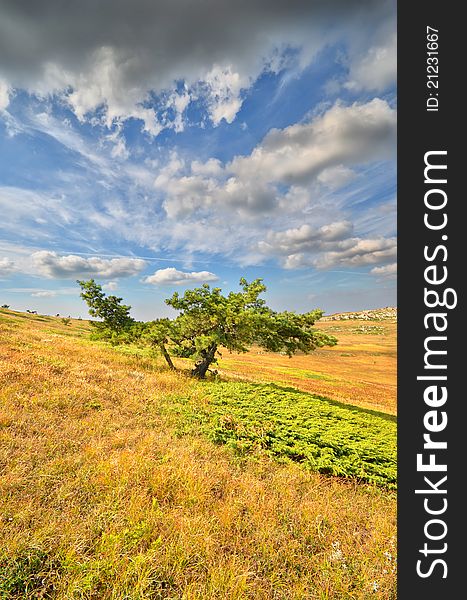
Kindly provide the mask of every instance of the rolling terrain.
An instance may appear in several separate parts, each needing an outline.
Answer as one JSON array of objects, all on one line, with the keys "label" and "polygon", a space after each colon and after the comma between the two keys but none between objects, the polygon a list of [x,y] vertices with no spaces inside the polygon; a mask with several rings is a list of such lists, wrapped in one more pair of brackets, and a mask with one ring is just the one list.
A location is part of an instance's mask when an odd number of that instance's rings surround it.
[{"label": "rolling terrain", "polygon": [[178,372],[167,371],[161,359],[144,350],[89,341],[89,322],[0,310],[0,518],[0,598],[242,600],[396,598],[395,395],[395,319],[329,319],[317,324],[340,340],[335,348],[321,349],[308,356],[285,357],[253,351],[243,355],[224,354],[219,365],[219,377],[203,382],[187,377],[180,359]]},{"label": "rolling terrain", "polygon": [[366,313],[357,313],[355,318],[332,320],[328,318],[317,323],[317,328],[338,338],[338,344],[333,347],[320,349],[308,355],[297,355],[290,359],[279,354],[265,353],[254,349],[246,354],[224,353],[219,363],[219,370],[227,375],[237,375],[243,378],[247,377],[256,381],[275,382],[293,386],[301,390],[328,397],[345,403],[392,414],[397,413],[396,358],[397,343],[396,338],[396,318],[369,320],[362,318]]}]

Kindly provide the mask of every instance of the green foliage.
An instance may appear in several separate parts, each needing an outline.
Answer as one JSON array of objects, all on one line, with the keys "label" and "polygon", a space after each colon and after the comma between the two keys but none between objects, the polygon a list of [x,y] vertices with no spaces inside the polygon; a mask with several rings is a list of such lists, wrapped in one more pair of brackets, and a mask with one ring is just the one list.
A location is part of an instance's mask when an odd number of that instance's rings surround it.
[{"label": "green foliage", "polygon": [[270,351],[277,352],[284,351],[289,357],[298,351],[307,353],[325,345],[334,345],[337,340],[333,337],[313,329],[314,322],[322,316],[323,311],[317,310],[303,314],[298,314],[286,311],[276,312],[269,308],[260,296],[267,289],[260,278],[249,283],[243,277],[240,281],[242,292],[231,292],[226,296],[222,295],[220,288],[212,288],[207,284],[193,290],[187,290],[182,297],[176,291],[166,303],[182,313],[176,318],[176,352],[179,356],[192,358],[197,362],[193,374],[203,377],[210,365],[216,362],[216,352],[220,346],[230,351],[245,352],[255,343]]},{"label": "green foliage", "polygon": [[142,324],[141,331],[141,339],[152,346],[158,346],[161,344],[165,344],[169,343],[171,338],[175,336],[175,329],[174,322],[165,317]]},{"label": "green foliage", "polygon": [[204,385],[209,403],[203,402],[199,405],[188,398],[179,399],[179,407],[173,409],[185,415],[186,420],[216,443],[229,445],[240,454],[249,453],[259,449],[278,459],[299,462],[306,468],[322,473],[355,478],[361,481],[379,484],[395,490],[397,478],[396,457],[396,422],[390,418],[292,389],[270,385],[233,382],[217,382]]},{"label": "green foliage", "polygon": [[299,314],[288,311],[278,313],[271,311],[267,314],[260,315],[258,319],[256,342],[265,349],[274,352],[285,352],[289,357],[299,351],[308,353],[319,347],[336,345],[337,341],[334,337],[313,329],[315,322],[320,319],[323,314],[322,310],[318,309],[307,313]]},{"label": "green foliage", "polygon": [[181,356],[189,357],[198,356],[213,344],[234,351],[247,351],[247,346],[253,342],[255,330],[255,319],[261,314],[268,312],[264,300],[258,297],[266,289],[259,279],[249,284],[246,280],[241,279],[242,292],[230,292],[227,296],[223,296],[220,288],[212,288],[207,283],[199,288],[188,290],[181,297],[176,291],[171,298],[165,301],[168,305],[181,312],[177,320],[178,330],[181,342],[179,352]]},{"label": "green foliage", "polygon": [[176,292],[165,302],[180,313],[174,320],[159,319],[146,323],[136,323],[129,315],[130,307],[121,304],[122,299],[115,296],[106,296],[99,285],[93,280],[78,282],[82,290],[81,296],[88,304],[90,314],[103,320],[93,324],[95,330],[94,337],[107,339],[113,343],[143,343],[159,349],[170,367],[174,368],[170,354],[195,360],[195,365],[192,374],[203,379],[210,366],[216,363],[219,347],[230,351],[245,352],[255,343],[270,351],[283,352],[290,356],[299,351],[307,353],[325,345],[334,345],[337,339],[314,329],[313,324],[324,314],[320,309],[299,315],[290,311],[276,312],[269,308],[260,296],[267,289],[260,278],[248,283],[243,277],[240,281],[241,291],[223,295],[221,288],[212,288],[207,284],[192,290],[188,290],[181,296]]},{"label": "green foliage", "polygon": [[21,554],[14,557],[3,556],[0,560],[2,567],[0,570],[0,597],[5,599],[10,598],[50,598],[54,597],[54,585],[52,582],[53,577],[61,570],[60,562],[56,559],[51,557],[40,549],[36,548],[25,549]]},{"label": "green foliage", "polygon": [[82,290],[80,297],[88,304],[89,310],[89,314],[102,320],[101,322],[93,323],[93,325],[103,338],[114,338],[125,331],[130,329],[134,323],[134,319],[130,317],[129,312],[131,307],[126,305],[121,304],[122,299],[113,295],[106,296],[101,286],[92,279],[88,281],[77,281]]},{"label": "green foliage", "polygon": [[66,324],[66,326],[70,324],[71,320],[70,318],[62,318],[61,321],[65,326]]},{"label": "green foliage", "polygon": [[162,318],[143,324],[141,330],[141,340],[147,343],[152,347],[158,348],[165,359],[168,365],[171,369],[175,368],[166,346],[170,343],[172,339],[177,337],[176,327],[176,323],[166,318]]}]

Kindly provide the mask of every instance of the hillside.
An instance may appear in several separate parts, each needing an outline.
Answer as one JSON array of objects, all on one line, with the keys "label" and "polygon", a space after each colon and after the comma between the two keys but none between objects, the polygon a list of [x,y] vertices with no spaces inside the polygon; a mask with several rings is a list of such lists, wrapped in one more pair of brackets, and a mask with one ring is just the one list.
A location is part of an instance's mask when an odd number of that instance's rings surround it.
[{"label": "hillside", "polygon": [[339,321],[352,319],[377,321],[386,320],[392,320],[397,321],[397,308],[393,307],[385,307],[385,308],[362,310],[363,311],[351,312],[337,313],[330,315],[326,315],[322,317],[321,321]]},{"label": "hillside", "polygon": [[[395,598],[395,495],[391,488],[395,465],[395,423],[393,417],[323,398],[272,379],[276,384],[250,382],[253,366],[241,382],[238,364],[235,380],[196,382],[180,372],[167,371],[160,360],[134,348],[116,348],[88,340],[89,323],[0,310],[1,405],[0,414],[1,514],[0,598],[178,599],[290,599]],[[348,345],[375,335],[345,330]],[[251,353],[259,369],[272,357]]]},{"label": "hillside", "polygon": [[[255,349],[245,354],[223,352],[218,371],[227,377],[245,379],[258,382],[276,382],[282,385],[290,385],[298,389],[352,405],[393,414],[397,413],[397,323],[395,319],[383,318],[379,320],[373,319],[369,323],[367,319],[349,318],[321,320],[316,324],[317,328],[337,337],[339,343],[333,347],[320,349],[308,355],[299,354],[291,358],[279,354],[265,353],[259,349]],[[360,316],[362,313],[349,313]]]}]

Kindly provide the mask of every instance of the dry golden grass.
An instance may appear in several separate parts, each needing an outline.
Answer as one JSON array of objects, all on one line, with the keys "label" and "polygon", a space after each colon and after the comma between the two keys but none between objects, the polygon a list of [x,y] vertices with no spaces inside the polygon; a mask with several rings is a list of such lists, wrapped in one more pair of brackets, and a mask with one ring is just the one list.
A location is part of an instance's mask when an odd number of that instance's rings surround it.
[{"label": "dry golden grass", "polygon": [[260,455],[245,460],[196,436],[177,436],[175,416],[164,408],[173,396],[204,385],[158,366],[153,360],[122,354],[107,346],[87,341],[87,322],[73,321],[67,327],[59,319],[34,317],[0,310],[0,470],[0,545],[0,594],[1,598],[231,600],[301,600],[395,598],[395,495],[373,487],[309,473],[294,465],[280,465]]},{"label": "dry golden grass", "polygon": [[235,375],[257,381],[274,381],[291,385],[299,389],[331,398],[338,401],[392,414],[396,414],[397,410],[396,370],[397,358],[396,322],[391,320],[385,321],[372,321],[351,320],[347,321],[325,321],[317,323],[317,328],[338,338],[338,343],[335,347],[318,349],[309,355],[296,355],[291,358],[254,349],[246,354],[241,354],[224,352],[219,364],[220,371],[230,376]]}]

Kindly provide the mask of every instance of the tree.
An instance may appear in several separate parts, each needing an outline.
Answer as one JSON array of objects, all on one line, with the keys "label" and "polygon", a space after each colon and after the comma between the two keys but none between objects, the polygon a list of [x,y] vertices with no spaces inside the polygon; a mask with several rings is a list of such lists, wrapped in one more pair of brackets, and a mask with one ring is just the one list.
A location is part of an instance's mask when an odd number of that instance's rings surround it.
[{"label": "tree", "polygon": [[122,299],[113,295],[106,296],[101,286],[92,279],[88,281],[77,281],[82,290],[80,297],[88,303],[90,315],[102,319],[101,323],[92,324],[105,335],[110,337],[114,334],[120,335],[123,331],[130,329],[134,323],[134,319],[129,314],[130,306],[121,304]]},{"label": "tree", "polygon": [[3,309],[8,309],[9,307],[9,305],[5,304],[4,304],[0,307]]},{"label": "tree", "polygon": [[148,322],[136,322],[129,314],[130,306],[121,305],[122,299],[114,296],[106,296],[101,287],[93,280],[78,282],[82,289],[81,297],[88,303],[90,315],[103,319],[101,323],[95,324],[113,343],[132,342],[149,345],[160,351],[171,369],[175,368],[170,355],[193,359],[195,363],[191,373],[196,377],[203,379],[212,365],[216,363],[220,348],[238,352],[247,352],[254,343],[272,352],[285,352],[289,357],[299,351],[307,353],[326,345],[331,346],[338,342],[335,338],[313,328],[314,324],[324,313],[319,309],[302,314],[287,311],[274,312],[260,296],[267,289],[260,278],[248,283],[243,277],[240,281],[241,291],[223,295],[221,288],[211,288],[207,283],[192,290],[188,290],[181,296],[176,292],[164,302],[180,313],[174,320],[163,318]]},{"label": "tree", "polygon": [[99,336],[109,340],[115,344],[133,342],[149,345],[159,350],[171,369],[175,368],[166,346],[170,342],[170,338],[174,331],[174,324],[168,319],[158,319],[147,323],[135,321],[129,314],[130,306],[121,304],[122,299],[115,296],[106,296],[101,286],[92,279],[88,281],[77,281],[83,291],[80,295],[85,300],[89,307],[89,314],[103,320],[97,323],[93,322],[93,326],[98,330]]},{"label": "tree", "polygon": [[165,318],[146,323],[144,329],[143,327],[141,338],[152,346],[158,348],[166,361],[170,369],[174,370],[175,366],[167,349],[167,344],[169,344],[175,333],[174,323],[168,319]]},{"label": "tree", "polygon": [[172,340],[175,344],[174,353],[184,357],[190,357],[196,361],[191,374],[203,379],[211,365],[216,363],[218,350],[221,347],[230,351],[245,352],[254,344],[275,352],[283,351],[291,356],[298,351],[308,353],[323,345],[334,345],[338,340],[312,328],[314,324],[322,315],[324,311],[316,310],[303,314],[298,314],[291,312],[275,312],[266,305],[265,300],[259,297],[266,289],[261,279],[257,279],[249,284],[243,277],[240,281],[242,292],[231,292],[226,296],[222,295],[220,288],[212,288],[207,284],[193,290],[187,290],[182,297],[176,291],[166,303],[181,312],[175,320],[176,330]]}]

